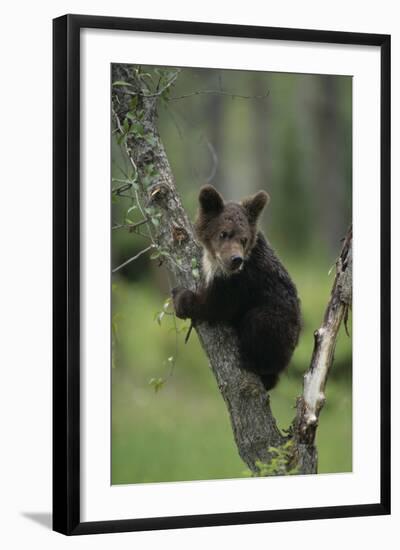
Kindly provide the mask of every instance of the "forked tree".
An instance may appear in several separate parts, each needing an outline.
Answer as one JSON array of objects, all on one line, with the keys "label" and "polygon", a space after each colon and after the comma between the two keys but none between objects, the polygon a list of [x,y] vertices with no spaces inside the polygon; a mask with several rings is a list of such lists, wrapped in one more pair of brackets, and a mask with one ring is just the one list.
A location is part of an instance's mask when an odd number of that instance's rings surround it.
[{"label": "forked tree", "polygon": [[[254,475],[264,475],[272,458],[279,456],[280,462],[275,473],[293,473],[308,474],[317,472],[317,452],[315,440],[319,416],[325,401],[325,387],[333,359],[336,340],[341,323],[347,319],[352,297],[352,230],[350,226],[336,262],[336,274],[321,326],[314,332],[314,346],[309,369],[305,372],[301,395],[297,398],[295,418],[284,434],[279,430],[271,409],[268,394],[259,378],[254,374],[241,369],[236,335],[228,326],[211,326],[206,323],[196,323],[194,327],[206,355],[229,413],[234,437],[239,454]],[[157,127],[157,108],[160,101],[168,101],[170,91],[178,75],[176,71],[160,71],[156,85],[149,83],[136,66],[114,64],[112,70],[112,104],[113,130],[130,164],[130,173],[112,191],[120,195],[129,189],[143,218],[138,222],[127,226],[132,232],[147,223],[151,243],[127,262],[134,261],[140,254],[150,252],[158,256],[174,275],[177,285],[194,290],[199,282],[202,249],[196,241],[192,226],[183,207]]]}]

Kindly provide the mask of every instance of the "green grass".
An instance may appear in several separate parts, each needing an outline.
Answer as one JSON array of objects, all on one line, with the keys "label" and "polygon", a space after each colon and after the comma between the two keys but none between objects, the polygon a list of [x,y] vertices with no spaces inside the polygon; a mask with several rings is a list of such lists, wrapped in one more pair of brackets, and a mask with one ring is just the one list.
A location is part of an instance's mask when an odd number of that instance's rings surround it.
[{"label": "green grass", "polygon": [[224,404],[215,392],[186,393],[183,397],[179,395],[176,388],[169,384],[156,394],[151,388],[137,389],[130,388],[128,384],[120,384],[113,392],[113,398],[117,403],[113,409],[113,446],[112,479],[113,483],[151,482],[208,479],[241,476],[244,466],[236,452]]},{"label": "green grass", "polygon": [[[158,293],[154,284],[140,282],[128,284],[122,280],[115,280],[116,288],[113,294],[113,312],[117,328],[112,381],[112,484],[228,478],[245,476],[246,467],[237,454],[226,409],[205,356],[193,331],[188,344],[184,344],[186,322],[178,321],[178,328],[182,329],[176,345],[173,317],[165,316],[159,326],[154,317],[162,307],[166,295]],[[351,445],[351,341],[342,330],[336,352],[336,359],[326,391],[327,401],[321,414],[317,440],[319,459],[319,473],[351,471],[352,460]],[[313,332],[320,324],[333,279],[327,272],[326,265],[310,274],[293,265],[290,269],[296,281],[303,302],[304,330],[290,368],[271,395],[272,408],[281,428],[287,428],[293,418],[296,397],[301,391],[303,374],[309,363],[313,345]],[[157,393],[149,382],[153,377],[167,380]],[[176,357],[176,364],[170,376],[171,364],[168,360],[170,356]]]}]

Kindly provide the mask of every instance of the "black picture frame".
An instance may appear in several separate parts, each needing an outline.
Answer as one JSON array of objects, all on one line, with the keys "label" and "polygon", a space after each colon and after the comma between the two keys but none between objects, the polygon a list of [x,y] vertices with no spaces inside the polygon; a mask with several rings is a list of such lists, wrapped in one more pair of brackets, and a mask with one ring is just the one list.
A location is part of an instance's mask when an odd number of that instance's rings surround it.
[{"label": "black picture frame", "polygon": [[[66,15],[53,20],[53,183],[53,304],[54,308],[53,327],[53,530],[68,535],[242,524],[379,515],[390,514],[390,35],[249,26],[78,15]],[[81,522],[80,517],[80,87],[80,31],[85,28],[108,29],[243,38],[251,38],[369,46],[379,46],[381,53],[381,134],[380,138],[381,170],[381,335],[381,423],[380,474],[381,490],[380,501],[372,504],[265,511],[258,511],[91,522]]]}]

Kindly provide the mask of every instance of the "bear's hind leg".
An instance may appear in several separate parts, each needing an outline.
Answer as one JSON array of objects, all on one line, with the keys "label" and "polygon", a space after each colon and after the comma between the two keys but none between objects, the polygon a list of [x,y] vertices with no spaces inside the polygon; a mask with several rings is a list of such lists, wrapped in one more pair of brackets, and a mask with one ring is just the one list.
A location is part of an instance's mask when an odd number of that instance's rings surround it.
[{"label": "bear's hind leg", "polygon": [[277,373],[273,373],[269,374],[265,374],[259,376],[266,390],[267,391],[268,391],[274,388],[278,382],[279,378],[279,374]]},{"label": "bear's hind leg", "polygon": [[261,378],[266,390],[270,390],[277,384],[280,374],[288,364],[293,350],[293,348],[286,340],[285,335],[286,331],[283,328],[279,318],[264,307],[258,307],[248,311],[237,327],[237,332],[240,345],[240,350],[242,357],[242,365],[244,369],[254,372]]}]

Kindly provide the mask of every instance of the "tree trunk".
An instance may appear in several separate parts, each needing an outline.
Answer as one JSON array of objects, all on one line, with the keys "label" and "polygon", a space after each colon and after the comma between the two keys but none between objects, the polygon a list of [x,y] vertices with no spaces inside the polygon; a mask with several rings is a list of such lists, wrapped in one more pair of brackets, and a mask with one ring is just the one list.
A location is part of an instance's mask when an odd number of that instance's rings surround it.
[{"label": "tree trunk", "polygon": [[[196,241],[192,226],[182,206],[167,157],[157,129],[157,103],[162,95],[161,91],[151,92],[140,77],[136,68],[129,65],[114,64],[112,68],[112,79],[119,84],[113,87],[113,114],[117,129],[124,138],[123,142],[131,164],[137,188],[137,196],[143,215],[149,217],[153,246],[157,248],[170,271],[175,275],[177,285],[195,290],[198,280],[193,271],[193,265],[200,265],[201,248]],[[271,456],[270,447],[281,447],[292,435],[285,436],[279,430],[269,404],[269,397],[257,375],[240,369],[237,338],[233,331],[226,326],[212,327],[205,323],[199,323],[194,327],[205,352],[228,410],[239,455],[254,474],[259,473],[259,463],[269,463]],[[335,300],[325,317],[321,337],[317,338],[311,368],[305,378],[304,395],[298,401],[296,418],[293,424],[293,438],[299,473],[315,473],[317,465],[314,443],[316,422],[324,400],[316,395],[316,388],[322,393],[333,355],[334,342],[344,312],[343,299],[339,289],[343,279],[338,273],[330,304]],[[160,215],[160,223],[151,225],[151,216],[146,214],[148,208],[152,208]],[[132,122],[137,116],[140,126],[130,130],[128,124],[123,125],[127,117]]]}]

